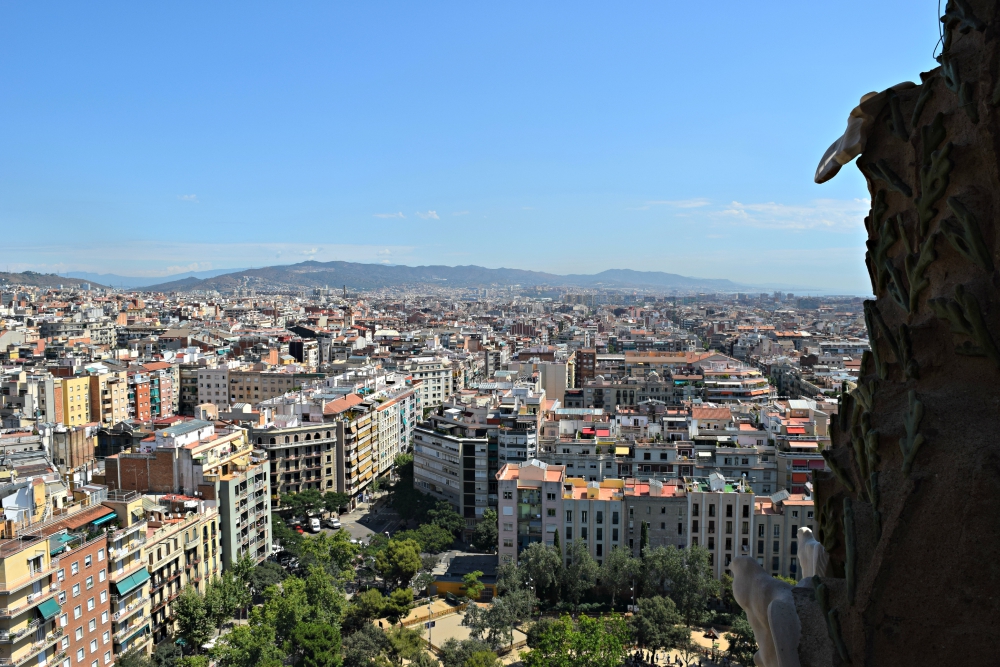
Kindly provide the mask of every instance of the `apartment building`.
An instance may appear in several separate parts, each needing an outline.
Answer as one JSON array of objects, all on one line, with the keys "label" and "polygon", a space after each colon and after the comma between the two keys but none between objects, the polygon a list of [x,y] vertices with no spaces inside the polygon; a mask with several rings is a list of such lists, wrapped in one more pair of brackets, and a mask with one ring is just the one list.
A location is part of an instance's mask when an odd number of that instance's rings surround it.
[{"label": "apartment building", "polygon": [[192,419],[180,422],[168,428],[159,430],[140,443],[141,452],[109,456],[105,462],[105,483],[112,489],[139,491],[145,493],[180,494],[202,499],[210,506],[218,508],[222,537],[222,565],[226,567],[247,552],[260,562],[270,553],[272,535],[267,497],[270,484],[268,457],[266,452],[251,445],[245,429],[232,426],[218,427],[212,422]]},{"label": "apartment building", "polygon": [[282,370],[272,371],[268,370],[230,369],[228,374],[229,378],[229,399],[231,403],[238,402],[247,402],[255,405],[261,401],[277,397],[301,387],[315,380],[322,379],[325,375],[312,373],[292,373]]},{"label": "apartment building", "polygon": [[414,435],[414,485],[416,489],[450,503],[465,518],[467,527],[470,531],[489,505],[489,473],[487,425],[474,422],[466,423],[461,409],[452,407],[442,411],[442,415],[431,415],[428,420],[417,425]]},{"label": "apartment building", "polygon": [[434,357],[411,357],[399,366],[398,370],[408,374],[415,380],[419,380],[419,384],[415,382],[414,386],[419,395],[420,403],[423,409],[434,408],[440,405],[454,392],[452,366],[452,361],[446,358]]},{"label": "apartment building", "polygon": [[798,562],[798,529],[805,526],[816,532],[816,521],[814,517],[814,503],[812,497],[806,494],[791,494],[786,489],[767,497],[756,497],[754,510],[755,524],[752,555],[765,570],[775,576],[789,577],[797,580],[801,578],[801,568]]},{"label": "apartment building", "polygon": [[14,665],[37,664],[55,664],[66,657],[66,647],[61,644],[66,630],[58,621],[63,608],[60,602],[61,586],[58,577],[59,559],[50,555],[49,540],[38,532],[30,533],[26,532],[13,536],[6,532],[0,542],[0,606],[3,610],[0,620],[0,664]]},{"label": "apartment building", "polygon": [[75,376],[77,377],[59,378],[61,389],[63,423],[69,426],[80,426],[92,421],[91,412],[90,380],[88,376]]},{"label": "apartment building", "polygon": [[[68,533],[55,535],[55,542],[63,549],[58,559],[61,607],[60,626],[64,633],[60,647],[65,651],[66,659],[73,665],[109,665],[116,654],[113,641],[112,606],[108,575],[108,543],[105,533],[100,533],[88,540],[86,532]],[[137,605],[133,610],[138,614],[142,609]]]},{"label": "apartment building", "polygon": [[135,371],[128,371],[128,396],[130,407],[130,417],[141,422],[151,421],[152,416],[150,394],[150,382],[148,374],[142,373]]},{"label": "apartment building", "polygon": [[706,479],[685,481],[685,490],[688,506],[690,544],[705,547],[709,552],[709,562],[717,579],[724,573],[729,573],[729,566],[734,556],[750,555],[750,541],[754,533],[754,494],[748,486],[737,480],[727,480],[720,473],[713,473]]},{"label": "apartment building", "polygon": [[208,506],[203,499],[175,494],[167,494],[156,498],[156,505],[147,497],[147,511],[154,510],[156,518],[149,520],[145,549],[150,576],[149,587],[151,631],[152,641],[156,643],[172,637],[176,630],[172,604],[188,584],[202,592],[213,577],[222,575],[221,547],[221,527],[217,508]]},{"label": "apartment building", "polygon": [[296,417],[290,426],[276,428],[273,423],[263,427],[250,428],[249,437],[258,447],[266,452],[270,468],[270,496],[275,499],[282,495],[313,489],[323,492],[336,490],[338,462],[335,458],[337,449],[336,430],[334,425],[320,422],[299,423]]},{"label": "apartment building", "polygon": [[[149,572],[147,568],[144,548],[147,541],[147,524],[142,495],[135,491],[110,491],[104,504],[113,510],[110,528],[105,534],[108,552],[108,574],[111,591],[111,603],[110,610],[112,621],[111,631],[115,653],[120,654],[133,648],[148,650],[150,638]],[[89,608],[95,603],[89,596],[85,604]]]},{"label": "apartment building", "polygon": [[128,392],[128,382],[127,373],[122,371],[91,373],[89,377],[90,401],[92,420],[106,426],[111,426],[130,418]]},{"label": "apartment building", "polygon": [[230,369],[228,365],[221,365],[216,368],[197,368],[197,399],[196,404],[211,403],[221,407],[230,405],[229,390],[229,375]]},{"label": "apartment building", "polygon": [[[516,563],[520,552],[530,543],[539,542],[552,545],[562,517],[565,467],[550,465],[535,460],[521,463],[506,463],[497,474],[499,498],[498,503],[499,532],[498,537],[500,563]],[[607,491],[608,500],[592,499],[604,503],[610,502],[612,493]]]},{"label": "apartment building", "polygon": [[649,546],[683,548],[687,546],[690,527],[688,520],[688,502],[684,483],[676,480],[670,483],[653,480],[646,482],[626,480],[624,490],[625,515],[627,519],[627,544],[635,557],[641,557],[641,527],[644,522],[647,526]]}]

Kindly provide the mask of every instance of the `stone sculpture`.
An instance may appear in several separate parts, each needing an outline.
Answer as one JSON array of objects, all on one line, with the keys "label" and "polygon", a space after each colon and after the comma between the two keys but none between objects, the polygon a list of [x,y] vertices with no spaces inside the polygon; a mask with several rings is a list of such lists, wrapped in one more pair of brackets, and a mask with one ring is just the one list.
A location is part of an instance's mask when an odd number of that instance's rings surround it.
[{"label": "stone sculpture", "polygon": [[1000,507],[1000,231],[1000,1],[993,0],[949,0],[944,12],[939,67],[921,74],[919,85],[905,83],[865,97],[849,117],[847,130],[822,157],[814,179],[824,183],[855,157],[868,186],[872,208],[864,223],[868,236],[865,258],[875,299],[863,304],[871,349],[863,356],[859,378],[842,394],[837,418],[831,421],[831,447],[823,453],[829,468],[813,476],[817,541],[826,554],[824,569],[816,559],[816,545],[800,536],[802,567],[816,572],[790,592],[797,618],[790,618],[786,594],[745,558],[733,560],[734,594],[749,616],[761,648],[762,665],[780,664],[789,641],[798,636],[798,660],[804,667],[973,665],[997,663],[1000,639],[984,625],[1000,617],[1000,535],[992,508]]},{"label": "stone sculpture", "polygon": [[804,582],[811,586],[813,576],[825,576],[829,559],[824,548],[815,538],[811,528],[803,527],[797,531],[799,561],[802,577],[799,584]]},{"label": "stone sculpture", "polygon": [[736,557],[731,564],[733,575],[733,595],[737,602],[745,611],[759,648],[754,657],[755,664],[759,667],[800,667],[798,649],[801,627],[790,585],[772,577],[751,557]]}]

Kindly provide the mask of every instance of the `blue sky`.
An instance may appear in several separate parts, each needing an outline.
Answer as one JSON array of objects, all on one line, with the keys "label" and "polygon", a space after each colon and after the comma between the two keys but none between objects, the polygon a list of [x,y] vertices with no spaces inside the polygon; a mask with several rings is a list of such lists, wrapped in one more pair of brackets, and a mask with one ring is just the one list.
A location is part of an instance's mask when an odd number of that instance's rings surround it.
[{"label": "blue sky", "polygon": [[757,283],[783,283],[862,293],[870,289],[863,265],[865,184],[853,165],[822,187],[811,182],[819,157],[844,129],[848,113],[862,95],[910,79],[935,66],[931,56],[937,36],[936,2],[868,0],[864,2],[452,3],[5,3],[0,6],[0,226],[5,230],[0,269],[162,275],[187,270],[284,264],[308,259],[419,264],[475,264],[578,274],[627,267]]}]

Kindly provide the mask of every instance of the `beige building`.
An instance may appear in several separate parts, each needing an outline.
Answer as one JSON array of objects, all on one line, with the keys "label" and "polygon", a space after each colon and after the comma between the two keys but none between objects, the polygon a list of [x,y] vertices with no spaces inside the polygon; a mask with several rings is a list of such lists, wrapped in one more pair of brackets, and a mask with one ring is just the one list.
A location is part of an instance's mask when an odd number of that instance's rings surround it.
[{"label": "beige building", "polygon": [[752,555],[765,570],[775,576],[780,575],[798,580],[802,576],[798,560],[798,529],[806,526],[816,532],[816,522],[814,518],[814,502],[810,496],[803,494],[790,494],[786,489],[768,497],[756,497],[754,510],[756,526],[754,534]]},{"label": "beige building", "polygon": [[67,655],[59,644],[65,630],[57,623],[62,609],[58,599],[60,588],[57,575],[59,560],[50,557],[49,541],[39,534],[25,533],[11,539],[0,539],[0,648],[0,665],[53,664]]},{"label": "beige building", "polygon": [[91,415],[94,421],[100,422],[103,426],[112,426],[129,418],[129,406],[127,372],[118,372],[96,373],[90,375],[89,380]]},{"label": "beige building", "polygon": [[79,426],[93,421],[91,414],[90,381],[89,376],[78,376],[69,378],[59,378],[62,396],[62,409],[63,423],[69,426]]},{"label": "beige building", "polygon": [[724,573],[729,573],[729,565],[735,556],[750,555],[750,541],[754,533],[754,495],[750,487],[741,481],[727,480],[719,473],[713,473],[706,479],[687,481],[685,485],[690,523],[690,544],[708,548],[710,561],[717,579]]}]

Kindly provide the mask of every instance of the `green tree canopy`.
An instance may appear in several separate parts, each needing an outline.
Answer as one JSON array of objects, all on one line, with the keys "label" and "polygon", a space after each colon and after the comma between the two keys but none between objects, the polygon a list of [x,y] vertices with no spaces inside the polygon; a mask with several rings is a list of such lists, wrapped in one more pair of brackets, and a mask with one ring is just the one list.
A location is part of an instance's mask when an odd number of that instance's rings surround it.
[{"label": "green tree canopy", "polygon": [[485,642],[474,639],[459,640],[452,638],[444,642],[440,647],[440,655],[442,667],[466,667],[473,655],[485,652],[489,652],[495,657],[490,648]]},{"label": "green tree canopy", "polygon": [[384,580],[394,588],[405,587],[419,570],[421,565],[420,552],[420,545],[414,540],[390,540],[385,549],[375,556],[375,567]]},{"label": "green tree canopy", "polygon": [[655,596],[650,598],[640,598],[637,602],[639,610],[632,619],[632,624],[634,628],[637,641],[639,645],[654,650],[674,648],[689,640],[691,632],[689,627],[683,625],[683,619],[672,600],[668,597]]},{"label": "green tree canopy", "polygon": [[600,583],[612,593],[612,606],[614,606],[616,597],[630,591],[636,578],[640,573],[639,563],[625,547],[614,547],[606,556],[600,568]]},{"label": "green tree canopy", "polygon": [[740,664],[749,667],[754,664],[754,656],[758,648],[753,632],[745,613],[741,612],[734,620],[730,630],[724,635],[729,643],[728,652],[729,657]]},{"label": "green tree canopy", "polygon": [[474,639],[485,641],[495,652],[513,642],[513,629],[519,624],[529,618],[535,603],[534,595],[526,588],[494,599],[490,604],[472,604],[467,608],[462,624],[470,628],[470,636]]},{"label": "green tree canopy", "polygon": [[463,584],[465,588],[465,597],[471,600],[478,600],[482,592],[487,587],[478,579],[485,574],[481,571],[477,570],[463,575]]},{"label": "green tree canopy", "polygon": [[525,583],[529,583],[539,597],[547,594],[553,598],[557,596],[560,576],[562,568],[562,557],[552,548],[540,542],[528,544],[519,556],[519,563],[518,568]]},{"label": "green tree canopy", "polygon": [[498,515],[495,509],[489,508],[484,511],[482,519],[477,524],[472,537],[472,542],[476,549],[494,554],[498,546]]},{"label": "green tree canopy", "polygon": [[537,634],[535,641],[536,646],[521,656],[525,667],[619,667],[624,660],[629,631],[623,619],[617,615],[593,619],[583,615],[576,624],[565,614],[562,618],[547,624]]},{"label": "green tree canopy", "polygon": [[645,593],[663,592],[671,598],[688,625],[702,618],[710,600],[718,595],[719,583],[714,577],[709,561],[708,551],[701,546],[692,546],[687,549],[680,549],[658,546],[647,549],[643,563],[643,574]]},{"label": "green tree canopy", "polygon": [[298,667],[338,667],[341,663],[340,649],[341,643],[340,634],[335,626],[320,622],[299,624],[293,632],[294,664]]},{"label": "green tree canopy", "polygon": [[387,667],[391,664],[386,656],[392,651],[392,646],[386,634],[379,628],[369,623],[343,640],[343,667]]},{"label": "green tree canopy", "polygon": [[562,597],[566,601],[578,606],[583,596],[594,588],[600,573],[600,568],[597,563],[592,557],[585,543],[578,541],[573,541],[566,548],[566,559],[569,564],[562,568],[561,577],[561,585]]},{"label": "green tree canopy", "polygon": [[178,633],[188,647],[197,653],[213,634],[213,623],[206,608],[204,599],[190,584],[179,595],[173,606],[173,610],[177,620]]},{"label": "green tree canopy", "polygon": [[421,552],[436,554],[451,548],[455,539],[454,534],[447,529],[436,524],[422,524],[417,529],[401,531],[395,534],[394,539],[401,540],[415,540],[420,546]]},{"label": "green tree canopy", "polygon": [[446,501],[438,501],[433,509],[427,511],[427,517],[430,522],[447,530],[457,536],[461,534],[465,529],[465,519],[455,511],[452,505]]},{"label": "green tree canopy", "polygon": [[221,638],[212,653],[220,667],[281,667],[286,654],[276,645],[274,629],[267,624],[258,622],[235,627],[228,634]]},{"label": "green tree canopy", "polygon": [[262,594],[267,587],[281,583],[288,576],[284,568],[276,563],[269,561],[264,561],[255,567],[250,579],[250,589],[256,594]]}]

